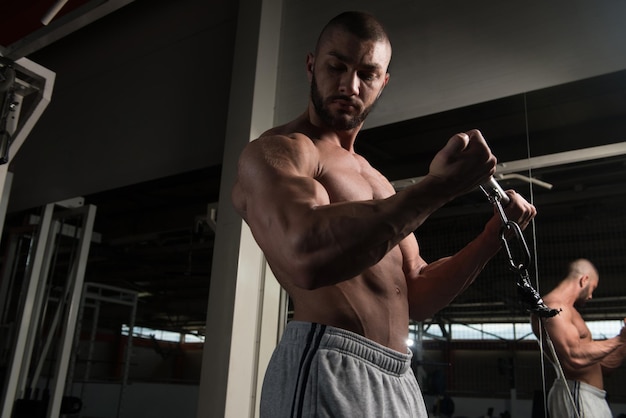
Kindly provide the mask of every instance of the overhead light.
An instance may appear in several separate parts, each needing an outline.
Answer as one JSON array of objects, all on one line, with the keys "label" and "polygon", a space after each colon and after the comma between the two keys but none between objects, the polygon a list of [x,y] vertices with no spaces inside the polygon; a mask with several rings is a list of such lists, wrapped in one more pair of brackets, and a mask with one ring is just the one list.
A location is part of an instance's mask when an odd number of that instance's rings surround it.
[{"label": "overhead light", "polygon": [[69,0],[58,0],[47,12],[41,19],[42,24],[44,25],[48,25],[52,20],[59,12],[67,2]]}]

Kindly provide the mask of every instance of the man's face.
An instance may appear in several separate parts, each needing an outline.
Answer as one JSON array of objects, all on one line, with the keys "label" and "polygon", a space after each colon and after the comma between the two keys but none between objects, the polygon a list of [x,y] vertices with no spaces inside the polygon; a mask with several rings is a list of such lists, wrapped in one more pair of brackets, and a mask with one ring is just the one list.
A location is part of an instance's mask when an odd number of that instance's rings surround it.
[{"label": "man's face", "polygon": [[311,101],[317,115],[323,123],[334,129],[341,130],[350,130],[358,127],[362,124],[376,102],[388,80],[387,67],[392,53],[389,44],[385,42],[363,41],[344,31],[334,30],[320,45],[315,57],[310,55],[307,61],[311,85],[310,89]]},{"label": "man's face", "polygon": [[[350,130],[359,126],[363,123],[375,104],[376,100],[369,106],[365,107],[356,100],[351,99],[347,96],[337,95],[324,99],[318,87],[315,75],[313,75],[311,83],[310,93],[312,102],[315,110],[320,119],[326,124],[331,127],[338,130]],[[345,101],[348,108],[340,108],[337,110],[332,109],[332,105],[339,100]],[[350,111],[351,107],[355,111]]]}]

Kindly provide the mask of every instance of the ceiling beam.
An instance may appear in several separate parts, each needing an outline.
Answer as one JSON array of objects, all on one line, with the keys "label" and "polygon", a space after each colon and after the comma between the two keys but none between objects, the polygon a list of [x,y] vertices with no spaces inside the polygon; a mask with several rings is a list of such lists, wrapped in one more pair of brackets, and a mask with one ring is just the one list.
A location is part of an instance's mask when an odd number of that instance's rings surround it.
[{"label": "ceiling beam", "polygon": [[27,56],[86,26],[128,4],[134,2],[134,0],[92,0],[86,4],[70,12],[51,21],[49,25],[43,26],[26,36],[10,45],[4,46],[0,46],[0,55],[10,58],[14,60]]},{"label": "ceiling beam", "polygon": [[[530,170],[567,164],[586,161],[617,156],[626,154],[626,141],[618,143],[575,150],[557,153],[497,164],[496,173],[496,178],[512,173],[527,172]],[[401,190],[419,182],[424,176],[391,181],[396,190]]]}]

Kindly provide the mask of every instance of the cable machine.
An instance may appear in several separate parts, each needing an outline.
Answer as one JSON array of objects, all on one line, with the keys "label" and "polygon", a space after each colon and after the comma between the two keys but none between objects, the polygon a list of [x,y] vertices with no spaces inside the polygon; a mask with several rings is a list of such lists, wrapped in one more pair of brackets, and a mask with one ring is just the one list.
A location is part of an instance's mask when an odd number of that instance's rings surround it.
[{"label": "cable machine", "polygon": [[[92,238],[96,207],[92,205],[71,207],[62,206],[52,202],[44,207],[36,228],[30,235],[27,245],[18,245],[20,233],[13,238],[5,258],[2,293],[0,297],[0,309],[2,322],[3,340],[12,342],[3,358],[5,369],[1,417],[58,417],[61,412],[65,392],[71,353],[74,340],[88,254]],[[18,248],[25,249],[25,266],[22,276],[15,271],[20,268]],[[17,309],[8,309],[8,305],[17,301]],[[9,312],[15,312],[14,317],[9,316]]]},{"label": "cable machine", "polygon": [[[68,375],[68,387],[71,377],[75,375],[74,370],[80,363],[82,367],[82,379],[78,382],[73,382],[80,390],[80,400],[85,397],[86,387],[91,378],[92,366],[97,361],[95,354],[96,335],[102,307],[106,305],[118,305],[127,307],[129,312],[128,319],[128,334],[121,363],[120,384],[117,405],[117,417],[122,416],[123,400],[128,384],[129,369],[133,345],[133,333],[138,301],[138,292],[132,290],[115,287],[99,283],[84,282],[82,296],[72,358]],[[85,332],[89,331],[86,350],[79,349],[81,330]],[[88,309],[91,315],[85,315]],[[77,372],[75,376],[81,376]]]}]

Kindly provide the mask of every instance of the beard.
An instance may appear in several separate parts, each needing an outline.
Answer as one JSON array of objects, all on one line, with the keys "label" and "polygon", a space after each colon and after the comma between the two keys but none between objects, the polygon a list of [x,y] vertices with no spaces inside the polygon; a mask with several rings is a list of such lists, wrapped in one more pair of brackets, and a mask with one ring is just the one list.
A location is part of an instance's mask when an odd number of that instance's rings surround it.
[{"label": "beard", "polygon": [[339,95],[331,97],[325,101],[324,101],[318,88],[315,77],[313,74],[310,89],[310,96],[315,110],[317,114],[323,122],[332,128],[338,130],[351,130],[361,125],[365,120],[377,101],[378,96],[371,106],[365,108],[355,115],[348,117],[341,117],[348,115],[335,116],[329,108],[328,103],[336,99],[340,99],[350,101],[350,97]]},{"label": "beard", "polygon": [[585,306],[587,302],[587,297],[589,293],[589,285],[588,285],[583,288],[579,294],[579,296],[575,302],[573,306],[580,308],[586,307]]}]

